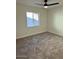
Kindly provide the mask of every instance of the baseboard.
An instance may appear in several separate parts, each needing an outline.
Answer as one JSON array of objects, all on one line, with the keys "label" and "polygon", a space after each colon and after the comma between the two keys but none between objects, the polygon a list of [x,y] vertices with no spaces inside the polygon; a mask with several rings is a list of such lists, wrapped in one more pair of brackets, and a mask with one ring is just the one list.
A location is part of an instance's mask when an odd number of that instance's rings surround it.
[{"label": "baseboard", "polygon": [[47,31],[43,31],[43,32],[34,33],[27,35],[26,35],[16,38],[17,40],[23,38],[30,36],[31,36],[43,33],[48,32],[58,36],[63,37],[63,36],[58,34]]},{"label": "baseboard", "polygon": [[20,37],[16,37],[17,40],[23,38],[30,36],[31,36],[35,35],[40,34],[48,31],[44,31],[42,32],[34,33],[27,35],[22,36]]},{"label": "baseboard", "polygon": [[62,37],[64,36],[56,33],[50,32],[48,30],[48,32],[58,36]]}]

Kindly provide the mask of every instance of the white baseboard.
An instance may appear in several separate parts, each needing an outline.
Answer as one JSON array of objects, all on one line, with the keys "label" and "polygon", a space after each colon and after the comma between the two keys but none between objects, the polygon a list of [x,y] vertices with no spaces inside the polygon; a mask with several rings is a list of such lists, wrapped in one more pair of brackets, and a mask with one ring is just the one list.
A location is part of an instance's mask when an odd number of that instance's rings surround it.
[{"label": "white baseboard", "polygon": [[42,33],[47,32],[49,32],[62,37],[64,36],[57,33],[55,33],[48,31],[41,31],[43,32],[34,33],[27,35],[25,35],[18,37],[15,38],[18,39],[30,36]]},{"label": "white baseboard", "polygon": [[27,35],[23,35],[19,37],[16,37],[16,39],[18,39],[30,36],[42,33],[43,33],[48,31],[41,31],[43,32],[34,33]]},{"label": "white baseboard", "polygon": [[49,31],[47,32],[49,32],[59,36],[63,37],[63,35],[56,33]]}]

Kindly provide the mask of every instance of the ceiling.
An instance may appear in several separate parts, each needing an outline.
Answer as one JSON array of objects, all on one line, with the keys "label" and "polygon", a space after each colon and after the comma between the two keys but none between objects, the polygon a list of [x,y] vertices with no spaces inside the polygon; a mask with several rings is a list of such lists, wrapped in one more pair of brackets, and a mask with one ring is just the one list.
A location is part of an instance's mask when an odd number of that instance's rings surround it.
[{"label": "ceiling", "polygon": [[[25,5],[34,6],[43,8],[42,7],[44,6],[40,6],[35,3],[44,4],[44,0],[16,0],[16,4],[17,3]],[[48,6],[50,7],[48,8],[58,6],[60,5],[63,5],[62,1],[63,3],[63,0],[48,0],[48,4],[55,3],[55,2],[59,2],[61,4],[52,6]]]}]

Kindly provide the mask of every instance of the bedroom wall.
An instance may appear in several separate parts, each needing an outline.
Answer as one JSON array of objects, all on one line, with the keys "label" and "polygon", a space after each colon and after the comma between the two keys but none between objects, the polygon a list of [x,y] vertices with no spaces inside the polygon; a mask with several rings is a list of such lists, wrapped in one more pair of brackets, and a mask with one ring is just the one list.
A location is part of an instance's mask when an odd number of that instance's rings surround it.
[{"label": "bedroom wall", "polygon": [[[42,8],[33,7],[29,6],[25,6],[20,4],[16,4],[16,37],[17,39],[20,38],[24,37],[35,34],[45,32],[47,31],[46,23],[47,21],[47,10],[46,10]],[[26,26],[26,14],[27,10],[29,13],[29,11],[34,12],[36,12],[40,14],[40,26],[39,27],[35,27],[29,28]]]},{"label": "bedroom wall", "polygon": [[63,36],[63,6],[58,6],[56,7],[55,7],[48,9],[48,13],[47,11],[48,15],[48,27],[47,25],[48,29],[48,33],[49,32],[60,35],[61,36]]}]

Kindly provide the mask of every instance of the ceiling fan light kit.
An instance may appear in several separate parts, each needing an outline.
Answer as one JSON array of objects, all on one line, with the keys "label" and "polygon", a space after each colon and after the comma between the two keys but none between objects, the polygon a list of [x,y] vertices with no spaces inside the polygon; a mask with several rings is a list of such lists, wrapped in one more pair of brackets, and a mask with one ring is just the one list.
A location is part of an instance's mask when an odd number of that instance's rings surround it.
[{"label": "ceiling fan light kit", "polygon": [[48,6],[44,6],[44,8],[48,8]]}]

